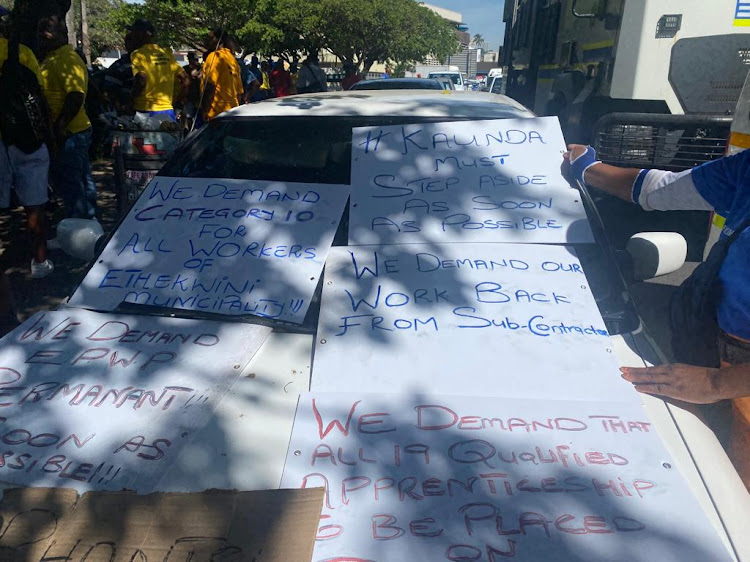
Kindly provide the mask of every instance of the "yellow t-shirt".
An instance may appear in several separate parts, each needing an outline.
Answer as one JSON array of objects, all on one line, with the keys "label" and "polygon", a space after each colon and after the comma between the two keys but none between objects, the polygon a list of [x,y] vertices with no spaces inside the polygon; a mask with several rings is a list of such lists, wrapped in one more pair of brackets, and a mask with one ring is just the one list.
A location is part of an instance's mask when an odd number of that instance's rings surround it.
[{"label": "yellow t-shirt", "polygon": [[[19,59],[20,63],[32,71],[36,75],[41,87],[43,84],[38,62],[34,54],[29,48],[22,44],[19,47]],[[8,39],[0,37],[0,75],[2,66],[8,58],[9,45],[8,44]]]},{"label": "yellow t-shirt", "polygon": [[205,117],[209,120],[221,113],[239,105],[238,97],[243,94],[244,90],[240,74],[240,70],[237,62],[230,50],[226,48],[222,48],[209,54],[204,62],[202,70],[201,91],[204,91],[207,79],[215,85],[215,93],[211,104]]},{"label": "yellow t-shirt", "polygon": [[262,82],[259,89],[264,90],[270,90],[271,88],[270,84],[269,75],[267,72],[262,72]]},{"label": "yellow t-shirt", "polygon": [[46,98],[50,108],[50,114],[52,121],[56,121],[63,107],[67,94],[73,92],[81,92],[84,96],[84,102],[76,115],[68,125],[67,132],[74,134],[90,129],[91,125],[85,110],[85,97],[88,85],[88,71],[83,61],[71,45],[67,44],[49,53],[41,65],[42,84]]},{"label": "yellow t-shirt", "polygon": [[146,75],[146,82],[144,90],[134,100],[134,108],[138,111],[163,111],[173,109],[173,98],[175,86],[175,76],[183,71],[182,67],[178,64],[171,52],[155,44],[147,44],[131,53],[131,63],[134,76],[142,72]]},{"label": "yellow t-shirt", "polygon": [[[29,48],[21,44],[19,47],[19,62],[33,72],[36,76],[40,86],[43,86],[42,77],[40,71],[39,65],[35,56]],[[0,37],[0,75],[3,63],[4,64],[8,57],[8,39]],[[2,140],[2,136],[0,134],[0,140]]]}]

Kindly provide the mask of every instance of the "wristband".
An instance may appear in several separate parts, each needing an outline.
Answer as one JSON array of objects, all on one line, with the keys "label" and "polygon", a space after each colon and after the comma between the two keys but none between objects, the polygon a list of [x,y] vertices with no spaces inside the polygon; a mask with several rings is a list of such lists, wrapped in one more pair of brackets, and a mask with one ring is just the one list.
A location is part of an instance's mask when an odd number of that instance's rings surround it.
[{"label": "wristband", "polygon": [[634,182],[631,193],[631,198],[633,203],[640,204],[640,199],[643,186],[645,178],[648,172],[649,171],[645,169],[641,169],[639,173]]},{"label": "wristband", "polygon": [[584,184],[586,184],[584,177],[586,170],[590,167],[601,162],[596,159],[596,152],[594,148],[590,146],[587,146],[586,151],[577,157],[570,160],[571,172],[574,178]]}]

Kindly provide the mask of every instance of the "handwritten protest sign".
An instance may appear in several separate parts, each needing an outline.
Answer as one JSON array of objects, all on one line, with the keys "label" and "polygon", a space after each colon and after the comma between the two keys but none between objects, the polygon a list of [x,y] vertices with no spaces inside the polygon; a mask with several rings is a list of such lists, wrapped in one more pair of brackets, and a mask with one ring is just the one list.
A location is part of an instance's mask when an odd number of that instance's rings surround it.
[{"label": "handwritten protest sign", "polygon": [[561,175],[560,168],[565,143],[556,117],[512,119],[355,128],[353,132],[351,213],[349,239],[351,244],[370,244],[510,241],[544,243],[591,242],[592,236],[578,192],[570,187]]},{"label": "handwritten protest sign", "polygon": [[580,264],[572,249],[561,246],[490,244],[468,244],[371,246],[334,248],[326,265],[311,387],[314,391],[402,392],[406,391],[568,399],[638,400],[633,388],[621,379],[609,337]]},{"label": "handwritten protest sign", "polygon": [[130,317],[72,309],[38,313],[0,341],[0,441],[3,445],[0,480],[24,485],[72,487],[80,491],[102,489],[152,491],[180,449],[206,421],[224,394],[270,333],[270,328],[245,324],[229,324],[159,317]]},{"label": "handwritten protest sign", "polygon": [[592,402],[574,402],[466,397],[316,393],[301,396],[282,482],[282,487],[323,487],[327,490],[313,560],[411,561],[415,560],[498,561],[508,557],[521,561],[583,561],[618,560],[640,561],[731,560],[639,405]]},{"label": "handwritten protest sign", "polygon": [[297,184],[274,182],[156,177],[146,188],[72,298],[70,304],[96,310],[114,310],[121,302],[125,302],[230,315],[259,315],[302,324],[349,194],[348,186]]}]

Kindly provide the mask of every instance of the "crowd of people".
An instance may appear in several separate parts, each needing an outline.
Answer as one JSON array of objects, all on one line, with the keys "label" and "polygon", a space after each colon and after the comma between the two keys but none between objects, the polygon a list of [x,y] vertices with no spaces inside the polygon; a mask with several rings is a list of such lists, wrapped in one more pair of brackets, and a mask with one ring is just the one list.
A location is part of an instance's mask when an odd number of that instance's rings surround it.
[{"label": "crowd of people", "polygon": [[187,54],[187,65],[180,67],[171,51],[158,46],[155,41],[156,30],[149,21],[137,18],[129,28],[125,40],[126,53],[103,73],[102,92],[110,111],[119,116],[132,114],[136,125],[146,129],[160,128],[163,123],[179,123],[186,129],[191,130],[201,126],[223,112],[239,105],[292,94],[328,91],[327,78],[315,55],[308,56],[299,67],[296,61],[288,62],[282,59],[261,61],[254,54],[247,65],[244,58],[236,58],[237,47],[234,39],[221,28],[212,29],[206,36],[201,61],[199,53],[192,51]]},{"label": "crowd of people", "polygon": [[108,68],[93,75],[82,52],[69,44],[65,19],[55,16],[40,19],[37,29],[37,52],[22,44],[14,32],[10,12],[0,7],[0,95],[4,110],[0,119],[0,207],[10,207],[12,191],[25,209],[32,256],[30,267],[32,278],[43,278],[55,269],[46,252],[56,241],[49,241],[44,209],[49,197],[50,186],[62,200],[67,218],[97,219],[97,194],[91,171],[91,161],[110,129],[125,128],[189,131],[200,127],[223,112],[243,104],[296,94],[328,91],[327,78],[315,55],[308,56],[299,67],[296,61],[250,59],[250,64],[235,56],[236,43],[224,30],[217,28],[206,34],[202,63],[197,52],[189,52],[186,66],[179,65],[172,51],[157,45],[155,27],[146,19],[137,19],[127,27],[124,42],[126,53]]}]

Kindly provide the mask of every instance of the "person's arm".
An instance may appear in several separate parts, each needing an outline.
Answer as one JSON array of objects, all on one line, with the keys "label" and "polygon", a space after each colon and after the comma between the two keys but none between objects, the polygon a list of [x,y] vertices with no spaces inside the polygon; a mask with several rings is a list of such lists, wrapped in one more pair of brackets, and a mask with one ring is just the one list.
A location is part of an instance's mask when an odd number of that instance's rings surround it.
[{"label": "person's arm", "polygon": [[199,109],[204,120],[206,120],[206,114],[212,105],[215,92],[215,83],[211,76],[216,69],[213,68],[215,53],[211,52],[205,59],[202,67],[200,108]]},{"label": "person's arm", "polygon": [[563,175],[569,179],[582,179],[586,185],[599,189],[624,200],[632,202],[632,193],[633,185],[640,171],[639,169],[621,168],[602,163],[595,160],[595,154],[590,153],[587,146],[574,144],[570,144],[567,151],[563,155]]},{"label": "person's arm", "polygon": [[145,59],[143,55],[140,51],[134,51],[131,55],[131,66],[133,77],[132,95],[134,99],[143,93],[145,89],[147,81],[147,75],[145,71]]},{"label": "person's arm", "polygon": [[258,92],[259,88],[259,84],[257,79],[253,75],[253,80],[249,83],[247,89],[245,93],[244,98],[245,103],[249,103],[253,96]]},{"label": "person's arm", "polygon": [[187,74],[184,70],[179,70],[181,71],[177,74],[177,78],[180,83],[180,89],[178,93],[177,99],[175,101],[176,103],[180,103],[184,102],[187,98],[191,80]]},{"label": "person's arm", "polygon": [[645,368],[621,367],[622,377],[633,384],[638,392],[668,397],[692,403],[707,404],[723,400],[750,396],[750,362],[727,367],[717,368],[709,368],[680,364],[670,364]]},{"label": "person's arm", "polygon": [[59,144],[64,144],[68,126],[80,111],[84,103],[87,89],[88,71],[82,62],[66,69],[62,78],[66,92],[63,106],[53,125],[53,130]]},{"label": "person's arm", "polygon": [[241,62],[235,60],[237,71],[233,76],[235,90],[237,93],[237,104],[242,105],[244,101],[244,97],[245,83],[247,78],[243,79],[243,70],[240,64],[244,67],[244,63],[239,63]]},{"label": "person's arm", "polygon": [[63,106],[60,113],[53,126],[55,135],[59,141],[64,140],[67,128],[69,124],[79,112],[85,100],[85,95],[81,92],[68,92],[65,98]]},{"label": "person's arm", "polygon": [[134,74],[134,78],[133,85],[132,94],[134,98],[142,94],[145,89],[147,80],[147,76],[145,72],[139,72]]},{"label": "person's arm", "polygon": [[206,116],[212,104],[215,93],[216,87],[213,81],[209,80],[204,81],[203,95],[200,109],[203,116],[204,120],[207,120]]},{"label": "person's arm", "polygon": [[[560,169],[568,181],[574,179],[590,187],[594,187],[624,200],[638,204],[645,210],[714,210],[715,201],[727,198],[711,198],[703,197],[707,189],[699,190],[693,177],[695,172],[703,167],[677,172],[652,169],[621,168],[603,163],[596,159],[596,152],[592,147],[572,144],[568,146],[569,151],[563,154],[563,163]],[[725,195],[732,189],[725,189]],[[716,164],[712,162],[703,166]]]}]

